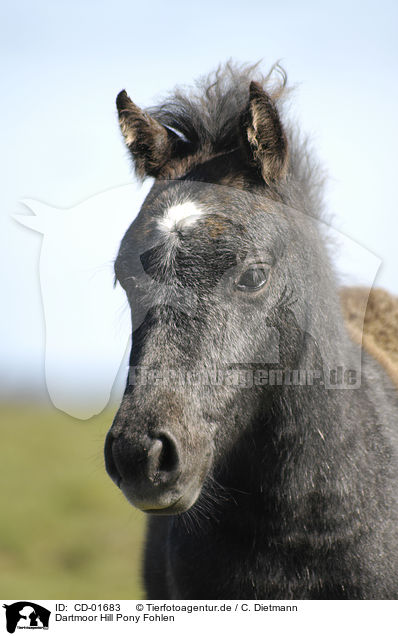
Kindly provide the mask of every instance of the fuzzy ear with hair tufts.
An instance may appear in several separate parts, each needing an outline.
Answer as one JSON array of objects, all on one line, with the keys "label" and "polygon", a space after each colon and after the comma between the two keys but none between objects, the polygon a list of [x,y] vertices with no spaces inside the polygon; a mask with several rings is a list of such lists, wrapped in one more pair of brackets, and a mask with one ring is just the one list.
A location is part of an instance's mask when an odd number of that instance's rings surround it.
[{"label": "fuzzy ear with hair tufts", "polygon": [[118,95],[116,101],[120,126],[126,144],[132,155],[137,175],[142,178],[147,176],[158,177],[162,169],[172,157],[178,144],[182,141],[171,129],[167,128],[134,104],[124,89]]},{"label": "fuzzy ear with hair tufts", "polygon": [[260,171],[264,180],[268,184],[280,180],[287,174],[288,148],[287,139],[276,107],[272,99],[263,89],[259,83],[252,81],[250,85],[248,106],[242,116],[244,142],[248,152],[250,163],[255,164]]}]

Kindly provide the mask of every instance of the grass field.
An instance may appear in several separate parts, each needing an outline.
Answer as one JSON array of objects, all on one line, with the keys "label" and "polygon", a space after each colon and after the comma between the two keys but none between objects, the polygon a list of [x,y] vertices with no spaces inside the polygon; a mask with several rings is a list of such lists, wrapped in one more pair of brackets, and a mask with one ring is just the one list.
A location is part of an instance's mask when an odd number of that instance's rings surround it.
[{"label": "grass field", "polygon": [[127,599],[142,598],[140,575],[141,553],[145,516],[131,507],[105,473],[103,454],[104,438],[112,420],[112,411],[86,421],[76,420],[54,409],[40,409],[36,406],[11,406],[1,405],[0,409],[1,431],[0,464],[0,500],[2,512],[0,530],[0,599]]}]

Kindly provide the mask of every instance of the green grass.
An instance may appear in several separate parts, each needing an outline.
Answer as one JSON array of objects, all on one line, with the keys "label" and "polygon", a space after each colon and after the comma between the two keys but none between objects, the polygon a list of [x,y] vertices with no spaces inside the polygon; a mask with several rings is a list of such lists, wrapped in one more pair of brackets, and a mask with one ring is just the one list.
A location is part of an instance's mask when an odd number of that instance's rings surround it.
[{"label": "green grass", "polygon": [[2,512],[0,527],[0,599],[127,599],[142,598],[143,593],[140,580],[140,568],[145,516],[131,507],[105,473],[103,458],[103,446],[106,432],[112,420],[112,412],[107,412],[88,421],[76,420],[54,409],[41,409],[37,407],[1,405],[0,410],[1,432],[0,463],[0,503]]}]

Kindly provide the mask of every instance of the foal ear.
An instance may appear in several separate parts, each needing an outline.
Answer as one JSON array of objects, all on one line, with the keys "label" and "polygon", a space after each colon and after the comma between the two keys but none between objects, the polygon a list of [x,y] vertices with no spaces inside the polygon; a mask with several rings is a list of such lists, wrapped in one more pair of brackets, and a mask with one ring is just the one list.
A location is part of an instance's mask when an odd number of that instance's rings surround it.
[{"label": "foal ear", "polygon": [[243,116],[244,133],[248,143],[250,158],[259,168],[266,183],[277,181],[286,175],[288,159],[288,148],[287,139],[276,107],[270,96],[265,92],[259,83],[252,81],[250,87],[248,107]]},{"label": "foal ear", "polygon": [[161,169],[171,157],[173,146],[173,141],[172,137],[174,133],[165,127],[134,104],[127,94],[125,89],[118,94],[116,102],[119,118],[119,122],[126,144],[132,155],[134,162],[137,174],[142,178],[149,176],[157,177]]}]

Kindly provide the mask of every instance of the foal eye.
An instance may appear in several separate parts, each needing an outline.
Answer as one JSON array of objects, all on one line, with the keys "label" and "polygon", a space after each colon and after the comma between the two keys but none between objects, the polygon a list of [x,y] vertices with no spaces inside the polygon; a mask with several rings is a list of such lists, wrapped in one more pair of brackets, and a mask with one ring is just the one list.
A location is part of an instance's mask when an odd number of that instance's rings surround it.
[{"label": "foal eye", "polygon": [[253,264],[246,270],[242,273],[240,277],[235,283],[236,288],[242,291],[256,291],[263,287],[266,283],[268,279],[269,273],[269,267],[265,265],[259,264]]}]

